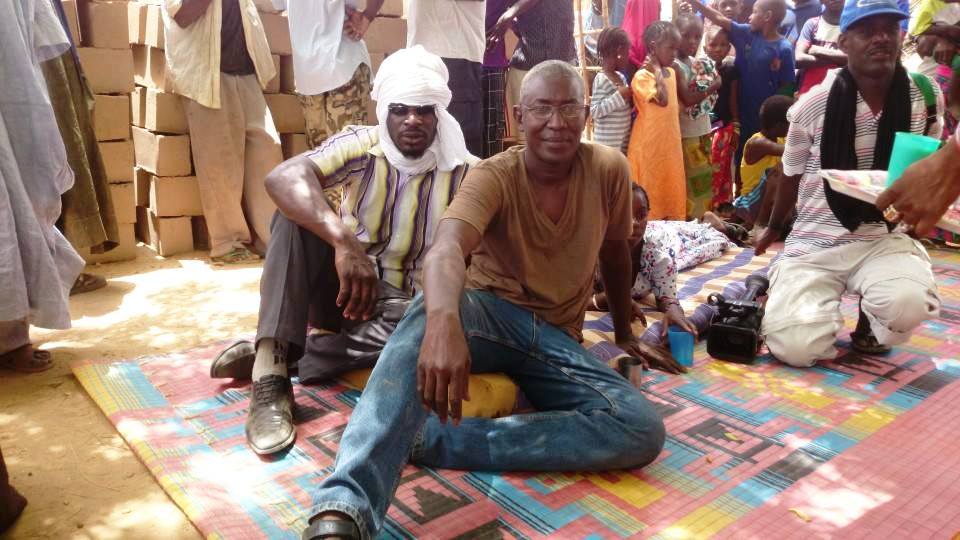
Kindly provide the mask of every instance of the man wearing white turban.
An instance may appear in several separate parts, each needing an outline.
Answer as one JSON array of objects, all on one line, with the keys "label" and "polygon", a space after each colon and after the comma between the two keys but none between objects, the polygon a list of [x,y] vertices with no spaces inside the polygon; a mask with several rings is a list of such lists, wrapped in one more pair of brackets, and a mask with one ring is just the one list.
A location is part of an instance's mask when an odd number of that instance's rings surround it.
[{"label": "man wearing white turban", "polygon": [[[349,126],[316,148],[284,162],[267,176],[266,189],[277,205],[261,281],[261,300],[256,342],[236,342],[221,353],[210,368],[212,378],[253,378],[251,401],[246,428],[247,441],[257,454],[276,453],[293,443],[296,433],[292,422],[294,401],[286,364],[297,362],[301,381],[308,383],[329,379],[347,371],[373,366],[419,284],[423,257],[432,243],[435,228],[470,166],[477,160],[467,152],[460,128],[446,110],[451,95],[447,87],[448,73],[441,59],[419,47],[397,51],[383,62],[374,82],[372,96],[377,102],[378,127]],[[334,211],[323,191],[342,187],[343,199]],[[306,336],[307,326],[332,332]]]},{"label": "man wearing white turban", "polygon": [[[630,237],[633,231],[629,164],[617,149],[580,142],[587,116],[582,79],[572,65],[556,60],[535,65],[522,82],[521,103],[512,111],[527,135],[528,145],[514,147],[472,167],[438,226],[436,240],[425,261],[423,294],[416,297],[390,338],[341,437],[334,471],[322,481],[312,498],[316,506],[302,540],[377,538],[405,463],[462,470],[593,471],[640,467],[654,461],[664,444],[665,428],[653,405],[634,386],[581,346],[584,311],[589,301],[597,262],[615,307],[611,310],[616,342],[622,350],[660,369],[677,367],[666,350],[641,343],[631,330]],[[499,418],[461,418],[470,373],[501,372],[512,378],[538,412]],[[450,536],[471,536],[462,523],[451,522]]]}]

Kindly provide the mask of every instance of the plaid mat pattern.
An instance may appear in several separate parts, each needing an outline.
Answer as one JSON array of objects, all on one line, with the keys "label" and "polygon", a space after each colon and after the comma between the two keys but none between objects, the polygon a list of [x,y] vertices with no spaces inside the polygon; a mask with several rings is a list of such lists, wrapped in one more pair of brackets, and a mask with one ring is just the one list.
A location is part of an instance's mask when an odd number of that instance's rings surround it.
[{"label": "plaid mat pattern", "polygon": [[[382,538],[684,538],[857,537],[948,538],[960,529],[960,383],[960,256],[933,253],[944,305],[942,319],[925,324],[909,343],[885,357],[862,357],[850,351],[847,334],[855,322],[855,302],[843,303],[849,326],[840,339],[841,357],[809,369],[793,369],[763,356],[753,367],[710,360],[702,342],[695,351],[695,366],[687,376],[649,375],[644,391],[665,418],[669,436],[662,456],[646,469],[592,474],[538,474],[449,471],[406,467]],[[295,448],[269,461],[257,457],[245,445],[243,431],[249,386],[209,380],[208,365],[222,344],[185,352],[121,362],[89,361],[74,365],[75,375],[162,486],[208,539],[300,538],[317,484],[332,470],[338,442],[360,392],[339,385],[296,387],[298,436]],[[765,268],[770,261],[736,249],[724,257],[684,273],[679,285],[685,308],[691,309],[728,283]],[[599,357],[610,354],[607,317],[591,316],[587,335]]]}]

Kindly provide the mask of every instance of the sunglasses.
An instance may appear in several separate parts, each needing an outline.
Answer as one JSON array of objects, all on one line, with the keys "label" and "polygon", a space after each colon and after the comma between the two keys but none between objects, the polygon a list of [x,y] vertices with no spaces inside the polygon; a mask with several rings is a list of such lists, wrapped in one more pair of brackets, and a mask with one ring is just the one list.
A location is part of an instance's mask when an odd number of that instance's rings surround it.
[{"label": "sunglasses", "polygon": [[436,111],[436,105],[424,105],[416,106],[401,104],[391,104],[387,107],[390,114],[407,117],[411,113],[421,116],[435,115]]},{"label": "sunglasses", "polygon": [[549,121],[553,116],[557,111],[564,120],[572,120],[580,118],[586,112],[586,106],[579,104],[566,104],[555,107],[550,105],[523,106],[535,119],[542,121]]}]

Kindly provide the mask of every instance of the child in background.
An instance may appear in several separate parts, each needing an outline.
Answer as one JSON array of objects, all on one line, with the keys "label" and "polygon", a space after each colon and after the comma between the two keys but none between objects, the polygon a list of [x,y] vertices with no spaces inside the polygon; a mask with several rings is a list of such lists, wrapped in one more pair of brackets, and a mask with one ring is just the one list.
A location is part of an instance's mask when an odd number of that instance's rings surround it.
[{"label": "child in background", "polygon": [[708,31],[705,50],[707,54],[716,64],[722,83],[712,113],[712,121],[715,128],[712,139],[711,153],[713,169],[712,188],[713,195],[712,204],[714,208],[733,200],[733,179],[735,175],[734,155],[739,145],[739,135],[740,129],[737,99],[739,83],[739,73],[732,58],[727,57],[731,47],[727,32],[715,25]]},{"label": "child in background", "polygon": [[742,8],[740,0],[719,0],[714,3],[715,8],[726,17],[732,20],[736,20]]},{"label": "child in background", "polygon": [[839,23],[844,4],[844,0],[823,0],[824,12],[820,17],[815,17],[808,20],[803,27],[797,44],[795,57],[797,66],[800,70],[798,77],[799,81],[799,96],[824,80],[828,70],[846,65],[847,59],[846,54],[839,50],[838,40],[840,33]]},{"label": "child in background", "polygon": [[738,217],[747,228],[753,228],[755,237],[767,224],[774,200],[779,177],[782,173],[781,164],[785,141],[789,126],[787,119],[787,111],[794,102],[792,98],[777,95],[768,98],[760,108],[761,131],[753,135],[745,144],[741,166],[742,193],[733,203]]},{"label": "child in background", "polygon": [[[709,3],[713,8],[719,11],[725,16],[732,20],[736,21],[742,7],[740,0],[713,0]],[[721,28],[707,19],[703,19],[705,37],[702,46],[704,54],[708,45],[709,36],[714,35],[713,32]],[[725,56],[733,59],[735,56],[735,51],[731,46]],[[714,62],[719,66],[719,62],[714,58]]]},{"label": "child in background", "polygon": [[712,210],[713,191],[712,187],[713,171],[711,159],[712,129],[710,114],[722,83],[712,60],[694,57],[702,39],[703,25],[699,18],[691,13],[681,13],[675,21],[681,38],[676,61],[678,98],[681,106],[679,117],[686,182],[687,219],[698,219],[706,212]]},{"label": "child in background", "polygon": [[737,23],[716,10],[702,4],[696,0],[683,0],[683,4],[702,14],[729,33],[730,39],[737,52],[735,63],[740,75],[740,84],[738,100],[741,126],[740,146],[734,159],[739,161],[744,142],[760,130],[759,113],[760,105],[769,97],[777,94],[792,95],[795,80],[793,47],[778,31],[787,9],[785,0],[757,0],[752,9],[748,24]]},{"label": "child in background", "polygon": [[679,123],[679,108],[677,100],[677,82],[675,73],[672,67],[680,40],[679,32],[671,22],[655,21],[644,30],[643,39],[648,54],[644,66],[635,73],[632,83],[632,93],[637,115],[632,129],[627,156],[629,160],[634,181],[646,189],[652,202],[650,213],[650,219],[683,219],[686,215],[686,193]]},{"label": "child in background", "polygon": [[631,90],[622,71],[629,67],[629,53],[631,45],[629,37],[624,29],[617,27],[608,27],[601,31],[597,41],[597,50],[601,60],[602,71],[596,75],[592,87],[590,111],[593,119],[594,141],[626,152],[630,133],[632,106]]},{"label": "child in background", "polygon": [[[960,43],[960,7],[959,1],[923,0],[911,21],[909,33],[919,37],[917,52],[922,58],[917,70],[937,82],[941,89],[943,95],[950,95],[952,78],[955,70],[960,69],[960,55],[957,54]],[[946,141],[954,132],[957,126],[957,119],[949,110],[944,113],[944,127],[941,136]]]},{"label": "child in background", "polygon": [[[718,230],[724,224],[712,225],[702,223],[678,221],[648,221],[650,202],[643,188],[635,185],[633,191],[633,232],[629,240],[631,246],[633,315],[646,324],[641,301],[652,293],[658,310],[663,312],[665,324],[662,329],[661,339],[666,336],[666,329],[672,323],[695,335],[706,328],[697,328],[686,317],[678,299],[677,284],[677,273],[721,256],[726,249],[734,246],[723,233]],[[588,306],[590,310],[607,311],[608,307],[601,280],[595,279],[595,294]]]},{"label": "child in background", "polygon": [[945,46],[950,45],[951,41],[955,41],[960,33],[956,26],[960,21],[960,3],[941,0],[922,0],[918,9],[913,12],[909,23],[909,34],[917,39],[917,53],[921,59],[915,70],[933,79],[937,71],[938,62],[934,55],[936,49],[941,43]]}]

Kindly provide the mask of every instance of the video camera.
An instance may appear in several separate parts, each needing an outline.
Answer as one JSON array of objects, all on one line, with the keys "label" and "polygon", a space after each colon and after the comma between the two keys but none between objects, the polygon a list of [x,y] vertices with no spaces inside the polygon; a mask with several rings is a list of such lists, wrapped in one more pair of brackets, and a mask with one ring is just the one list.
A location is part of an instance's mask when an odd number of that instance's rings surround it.
[{"label": "video camera", "polygon": [[739,299],[727,300],[723,295],[715,293],[709,295],[708,304],[718,310],[710,326],[707,344],[708,355],[717,359],[748,364],[754,362],[762,342],[760,328],[764,310],[763,305],[755,299],[766,294],[770,282],[766,278],[752,274],[745,280],[746,292]]}]

